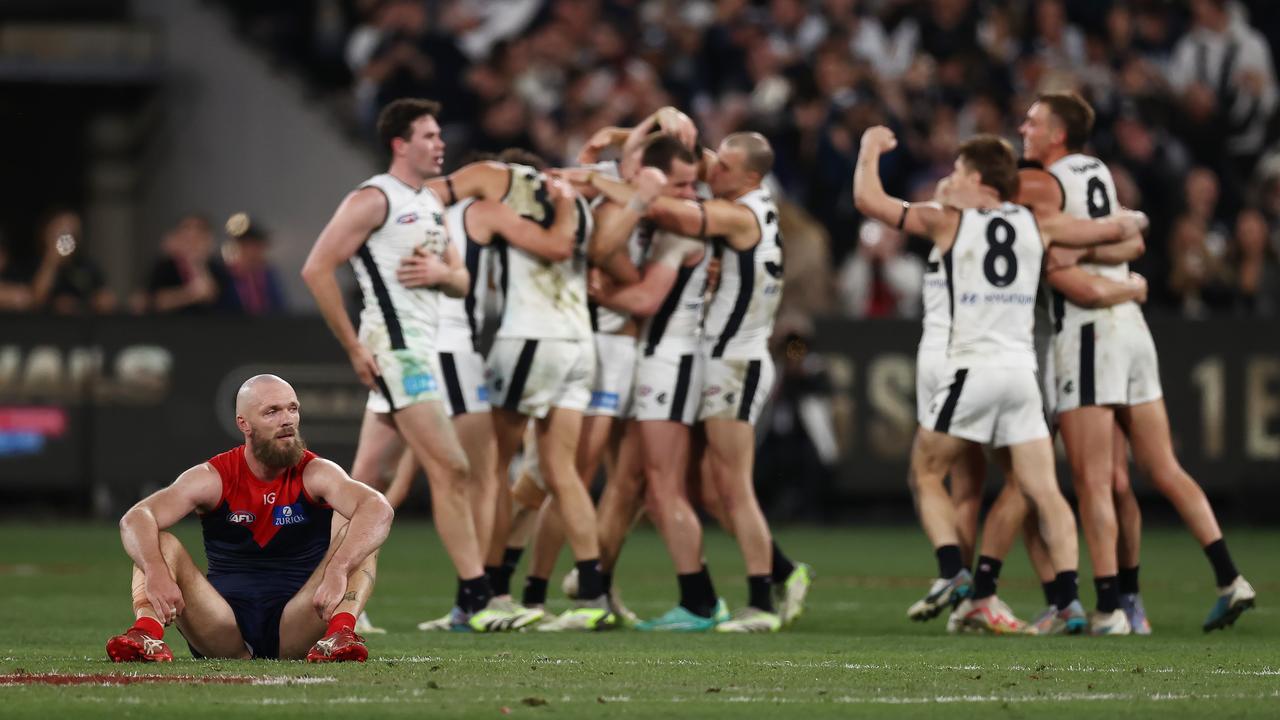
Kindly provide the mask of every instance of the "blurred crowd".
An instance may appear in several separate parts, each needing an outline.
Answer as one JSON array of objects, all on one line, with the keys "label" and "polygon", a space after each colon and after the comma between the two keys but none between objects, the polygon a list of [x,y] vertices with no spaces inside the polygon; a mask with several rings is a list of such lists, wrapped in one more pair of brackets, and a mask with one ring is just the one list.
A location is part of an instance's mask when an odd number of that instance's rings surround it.
[{"label": "blurred crowd", "polygon": [[400,96],[421,95],[443,100],[452,158],[514,146],[529,147],[557,163],[570,162],[595,128],[632,123],[663,104],[676,104],[694,115],[707,145],[740,128],[763,131],[779,152],[775,179],[789,201],[788,254],[804,253],[805,289],[786,303],[805,313],[837,312],[859,317],[914,317],[920,313],[921,243],[881,227],[866,227],[851,203],[851,175],[862,129],[881,122],[894,127],[902,144],[882,169],[889,191],[913,198],[929,197],[936,180],[947,171],[959,140],[978,132],[998,133],[1017,143],[1017,124],[1038,91],[1076,88],[1096,106],[1098,119],[1092,150],[1112,166],[1125,205],[1146,210],[1154,220],[1146,257],[1135,267],[1150,279],[1151,309],[1198,317],[1228,313],[1274,315],[1280,302],[1280,127],[1273,41],[1280,33],[1280,4],[1269,0],[634,0],[363,0],[265,4],[230,0],[244,30],[343,95],[354,126],[366,133],[379,107]]},{"label": "blurred crowd", "polygon": [[74,210],[60,207],[45,214],[35,243],[26,247],[6,245],[0,237],[0,312],[48,312],[65,315],[104,314],[117,312],[150,313],[261,315],[287,310],[279,274],[268,258],[269,234],[242,212],[229,217],[220,238],[208,218],[194,213],[181,217],[161,241],[159,251],[146,274],[144,284],[122,301],[109,287],[102,269],[89,252],[82,216]]},{"label": "blurred crowd", "polygon": [[[381,106],[400,96],[426,96],[443,101],[450,162],[455,165],[470,152],[524,146],[559,164],[571,162],[593,131],[605,125],[630,125],[664,104],[675,104],[693,115],[708,146],[737,129],[756,129],[770,138],[778,154],[774,180],[783,198],[782,221],[791,278],[783,304],[797,316],[837,312],[856,317],[918,317],[923,242],[863,221],[851,202],[851,180],[860,134],[873,123],[893,126],[901,143],[881,167],[888,191],[914,199],[929,198],[961,140],[976,132],[1000,133],[1018,145],[1017,126],[1037,92],[1076,88],[1096,106],[1098,121],[1091,150],[1111,165],[1123,203],[1152,216],[1147,256],[1134,265],[1150,282],[1149,312],[1201,317],[1234,314],[1270,316],[1280,312],[1280,124],[1273,40],[1280,36],[1280,3],[1269,0],[395,0],[221,0],[244,36],[308,79],[319,104],[331,103],[372,146],[371,124]],[[166,239],[167,267],[152,275],[152,282],[183,280],[181,295],[150,291],[130,308],[230,307],[220,269],[233,266],[201,240],[172,252]],[[40,285],[27,303],[46,304]]]}]

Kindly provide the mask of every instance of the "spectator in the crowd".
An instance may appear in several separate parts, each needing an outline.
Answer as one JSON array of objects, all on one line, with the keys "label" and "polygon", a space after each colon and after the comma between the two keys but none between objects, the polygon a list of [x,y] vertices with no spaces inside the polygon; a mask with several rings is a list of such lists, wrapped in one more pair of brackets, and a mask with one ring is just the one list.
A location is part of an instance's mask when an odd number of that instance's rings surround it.
[{"label": "spectator in the crowd", "polygon": [[919,318],[921,310],[924,264],[919,257],[905,252],[905,234],[875,221],[864,221],[858,232],[858,246],[841,268],[838,280],[839,304],[844,314],[856,318]]},{"label": "spectator in the crowd", "polygon": [[166,235],[161,246],[162,254],[150,271],[140,310],[162,313],[202,314],[227,310],[235,305],[230,293],[231,280],[224,264],[213,254],[214,238],[209,221],[203,216],[192,214],[183,217]]},{"label": "spectator in the crowd", "polygon": [[1178,96],[1196,139],[1194,146],[1203,162],[1212,162],[1223,149],[1232,161],[1227,170],[1240,178],[1247,177],[1264,146],[1268,124],[1277,104],[1277,87],[1270,46],[1263,35],[1232,16],[1227,0],[1190,0],[1193,28],[1177,43],[1169,73],[1170,84]]},{"label": "spectator in the crowd", "polygon": [[831,240],[824,227],[811,215],[795,203],[784,200],[778,203],[779,223],[779,234],[785,244],[784,281],[785,290],[780,303],[779,314],[795,315],[811,317],[829,312],[832,306],[832,274],[830,250]]},{"label": "spectator in the crowd", "polygon": [[1169,241],[1171,263],[1169,286],[1181,313],[1186,317],[1201,318],[1214,311],[1228,310],[1234,306],[1235,281],[1230,258],[1230,230],[1216,215],[1219,196],[1219,186],[1214,172],[1199,166],[1188,173],[1184,183],[1184,211],[1174,223]]},{"label": "spectator in the crowd", "polygon": [[33,305],[59,314],[110,313],[116,309],[116,296],[106,285],[105,276],[100,267],[88,254],[82,220],[79,214],[69,209],[60,209],[50,212],[40,228],[41,260],[33,281]]},{"label": "spectator in the crowd", "polygon": [[1245,314],[1263,317],[1275,317],[1280,304],[1280,268],[1270,248],[1270,230],[1265,216],[1256,209],[1247,209],[1238,214],[1235,230],[1235,248],[1238,256],[1237,287],[1239,309]]},{"label": "spectator in the crowd", "polygon": [[269,259],[269,234],[263,226],[253,221],[244,213],[236,213],[226,222],[226,229],[229,236],[222,249],[223,258],[230,280],[231,294],[236,310],[249,315],[261,315],[281,312],[286,309],[284,295],[278,272]]}]

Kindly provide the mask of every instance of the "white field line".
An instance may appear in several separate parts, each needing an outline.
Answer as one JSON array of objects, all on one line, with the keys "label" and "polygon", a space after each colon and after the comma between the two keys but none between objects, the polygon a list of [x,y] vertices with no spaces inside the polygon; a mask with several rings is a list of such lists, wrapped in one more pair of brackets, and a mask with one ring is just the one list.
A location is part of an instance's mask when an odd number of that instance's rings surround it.
[{"label": "white field line", "polygon": [[[1198,674],[1265,677],[1280,676],[1280,670],[1267,665],[1257,669],[1242,669],[1182,670],[1170,667],[1149,667],[1129,666],[1049,665],[1043,668],[1019,664],[1003,665],[996,664],[930,665],[865,663],[834,661],[808,662],[784,661],[762,661],[750,664],[755,667],[810,669],[819,668],[861,671],[912,671],[921,670],[960,671],[999,671],[1100,674]],[[514,662],[544,665],[581,665],[582,661],[570,658],[551,658],[535,655],[502,654],[481,658],[448,658],[437,656],[414,656],[376,657],[371,660],[411,664],[438,663],[499,663]],[[699,666],[711,664],[722,667],[722,663],[705,663],[699,660],[678,658],[672,659],[650,658],[641,660],[622,660],[613,664],[628,666]]]}]

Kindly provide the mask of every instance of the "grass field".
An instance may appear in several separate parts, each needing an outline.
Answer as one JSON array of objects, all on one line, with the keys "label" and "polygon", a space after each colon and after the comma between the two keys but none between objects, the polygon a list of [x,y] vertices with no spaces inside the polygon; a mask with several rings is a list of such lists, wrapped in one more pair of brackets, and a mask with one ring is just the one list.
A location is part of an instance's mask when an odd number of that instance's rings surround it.
[{"label": "grass field", "polygon": [[[0,525],[0,595],[4,632],[0,636],[0,673],[136,673],[192,676],[191,682],[163,684],[0,685],[0,717],[313,717],[326,710],[378,717],[595,717],[599,716],[780,717],[1068,717],[1280,717],[1280,618],[1272,599],[1280,596],[1279,531],[1232,531],[1233,554],[1260,593],[1260,606],[1228,631],[1205,636],[1199,626],[1212,601],[1211,574],[1197,545],[1181,530],[1155,528],[1145,538],[1142,589],[1156,633],[1150,638],[947,637],[941,620],[915,625],[905,619],[905,607],[922,592],[933,569],[930,550],[916,528],[782,529],[777,534],[790,554],[813,564],[819,574],[808,612],[791,631],[771,636],[655,636],[625,631],[595,635],[427,635],[414,629],[416,622],[442,613],[452,601],[451,571],[428,524],[398,521],[384,552],[371,614],[392,633],[370,638],[371,658],[366,665],[318,666],[286,662],[216,662],[191,660],[179,635],[167,634],[180,661],[168,666],[115,666],[104,656],[104,641],[130,624],[128,566],[113,525],[23,525]],[[627,547],[617,580],[630,606],[644,617],[667,609],[676,595],[662,543],[652,532],[640,532]],[[736,549],[724,535],[712,534],[706,551],[720,591],[735,607],[746,598]],[[1031,615],[1043,601],[1023,556],[1008,561],[1001,594],[1020,614]],[[198,527],[189,523],[178,532],[199,557]],[[250,677],[254,684],[202,684],[195,679],[214,678],[231,683]],[[1081,589],[1091,604],[1092,586]]]}]

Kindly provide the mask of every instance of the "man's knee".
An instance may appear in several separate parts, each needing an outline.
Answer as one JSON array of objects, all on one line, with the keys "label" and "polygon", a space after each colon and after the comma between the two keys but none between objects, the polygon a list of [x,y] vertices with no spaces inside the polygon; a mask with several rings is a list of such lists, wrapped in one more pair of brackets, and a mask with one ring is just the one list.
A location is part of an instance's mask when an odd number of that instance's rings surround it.
[{"label": "man's knee", "polygon": [[159,544],[162,556],[170,569],[176,574],[182,569],[193,564],[189,553],[178,538],[170,532],[163,531],[159,532]]}]

